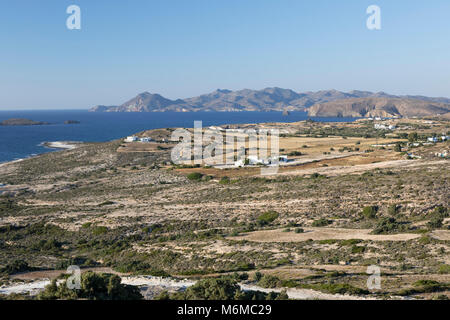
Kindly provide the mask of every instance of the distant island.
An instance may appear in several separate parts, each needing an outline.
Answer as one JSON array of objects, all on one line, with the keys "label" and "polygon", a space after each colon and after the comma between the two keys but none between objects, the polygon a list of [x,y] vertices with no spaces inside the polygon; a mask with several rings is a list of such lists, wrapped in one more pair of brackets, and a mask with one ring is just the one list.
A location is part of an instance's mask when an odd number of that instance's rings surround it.
[{"label": "distant island", "polygon": [[80,124],[80,121],[74,120],[68,120],[64,121],[64,124]]},{"label": "distant island", "polygon": [[8,119],[1,122],[0,121],[0,125],[5,126],[20,126],[39,125],[46,125],[50,124],[48,122],[36,121],[34,121],[29,119],[16,118],[12,119]]},{"label": "distant island", "polygon": [[282,111],[285,115],[293,111],[307,111],[309,116],[322,117],[418,117],[442,115],[447,118],[450,113],[450,99],[408,95],[402,96],[393,95],[382,92],[357,91],[343,92],[335,90],[327,90],[312,92],[298,93],[292,90],[274,87],[257,90],[246,89],[237,91],[219,89],[211,93],[192,98],[172,100],[157,94],[145,92],[118,106],[97,105],[89,110],[93,112],[189,112],[207,111],[224,112],[249,111]]}]

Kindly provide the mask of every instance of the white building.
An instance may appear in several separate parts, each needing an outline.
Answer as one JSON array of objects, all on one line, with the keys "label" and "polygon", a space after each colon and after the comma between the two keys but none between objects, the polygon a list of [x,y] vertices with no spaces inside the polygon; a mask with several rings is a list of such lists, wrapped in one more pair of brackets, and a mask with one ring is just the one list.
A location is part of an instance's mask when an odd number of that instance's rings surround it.
[{"label": "white building", "polygon": [[374,128],[378,130],[392,130],[396,129],[396,126],[394,125],[388,125],[376,123],[375,125],[374,123]]},{"label": "white building", "polygon": [[125,140],[125,142],[133,142],[138,141],[138,137],[134,136],[128,136]]},{"label": "white building", "polygon": [[141,143],[142,142],[145,142],[146,143],[151,141],[152,139],[148,137],[142,137],[144,138],[140,138]]},{"label": "white building", "polygon": [[241,160],[236,161],[234,165],[237,167],[241,167],[245,166],[245,164],[244,160],[241,159]]},{"label": "white building", "polygon": [[263,160],[258,158],[257,156],[250,156],[248,157],[249,163],[249,164],[253,165],[264,164]]}]

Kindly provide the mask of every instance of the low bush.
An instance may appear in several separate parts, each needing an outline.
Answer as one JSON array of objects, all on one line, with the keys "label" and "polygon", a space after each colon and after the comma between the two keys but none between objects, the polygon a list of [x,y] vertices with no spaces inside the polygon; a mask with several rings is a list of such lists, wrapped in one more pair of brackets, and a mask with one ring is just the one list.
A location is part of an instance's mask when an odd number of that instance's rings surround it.
[{"label": "low bush", "polygon": [[373,234],[387,234],[401,229],[401,224],[397,222],[395,218],[389,217],[385,217],[379,221],[373,231]]},{"label": "low bush", "polygon": [[282,282],[278,277],[271,275],[263,275],[259,280],[258,282],[257,282],[259,286],[266,288],[275,288],[280,286]]},{"label": "low bush", "polygon": [[367,206],[363,208],[362,213],[363,216],[368,219],[375,219],[379,208],[377,207],[379,206]]},{"label": "low bush", "polygon": [[81,274],[81,288],[76,290],[67,288],[67,279],[58,285],[55,278],[38,296],[38,299],[43,300],[72,300],[76,299],[99,300],[141,300],[143,297],[136,286],[123,285],[119,276],[111,274],[97,274],[91,271]]},{"label": "low bush", "polygon": [[230,178],[226,176],[222,177],[219,181],[220,184],[229,184],[230,182]]},{"label": "low bush", "polygon": [[193,172],[189,174],[188,173],[187,177],[189,180],[194,181],[200,181],[202,179],[203,175],[202,173],[197,172]]},{"label": "low bush", "polygon": [[31,268],[26,261],[20,260],[15,260],[4,267],[0,268],[0,274],[4,274],[9,275],[24,272],[31,271],[35,268]]},{"label": "low bush", "polygon": [[312,226],[315,227],[323,227],[328,225],[332,223],[332,221],[324,218],[323,218],[313,221]]},{"label": "low bush", "polygon": [[273,211],[267,211],[258,217],[258,224],[263,226],[271,223],[276,220],[279,216],[279,215],[277,212]]},{"label": "low bush", "polygon": [[288,299],[287,294],[285,293],[265,293],[257,291],[245,291],[241,290],[236,280],[232,278],[222,277],[223,278],[204,279],[199,281],[194,285],[188,288],[183,292],[178,292],[171,294],[165,291],[154,299],[158,300],[234,300],[265,300]]},{"label": "low bush", "polygon": [[450,265],[444,264],[443,264],[439,266],[439,273],[442,274],[450,274]]}]

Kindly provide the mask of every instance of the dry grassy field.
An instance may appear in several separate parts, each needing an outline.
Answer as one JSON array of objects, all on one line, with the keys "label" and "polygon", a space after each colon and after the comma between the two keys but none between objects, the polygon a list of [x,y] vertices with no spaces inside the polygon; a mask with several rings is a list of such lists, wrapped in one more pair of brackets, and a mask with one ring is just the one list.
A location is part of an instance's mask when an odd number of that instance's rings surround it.
[{"label": "dry grassy field", "polygon": [[[227,276],[237,277],[249,285],[278,289],[313,290],[328,294],[348,294],[365,298],[388,299],[404,297],[423,299],[442,299],[449,297],[450,251],[449,232],[450,160],[434,155],[450,148],[449,141],[427,145],[425,137],[450,131],[450,123],[443,120],[400,119],[389,121],[397,126],[396,131],[373,130],[373,124],[362,121],[351,123],[321,123],[306,121],[295,123],[226,126],[230,128],[276,128],[280,130],[280,154],[290,155],[291,162],[281,165],[276,175],[261,176],[260,165],[238,168],[220,168],[194,164],[176,165],[171,162],[170,154],[174,144],[169,141],[173,129],[150,130],[136,135],[152,137],[153,143],[126,143],[122,140],[82,145],[75,149],[50,153],[17,162],[0,165],[0,234],[0,281],[5,285],[14,280],[38,278],[73,264],[94,270],[112,270],[121,275],[153,275],[196,278]],[[381,289],[367,289],[367,267],[372,264],[381,268]],[[409,135],[412,131],[418,133],[417,146],[410,144]],[[24,272],[30,276],[16,277]]]}]

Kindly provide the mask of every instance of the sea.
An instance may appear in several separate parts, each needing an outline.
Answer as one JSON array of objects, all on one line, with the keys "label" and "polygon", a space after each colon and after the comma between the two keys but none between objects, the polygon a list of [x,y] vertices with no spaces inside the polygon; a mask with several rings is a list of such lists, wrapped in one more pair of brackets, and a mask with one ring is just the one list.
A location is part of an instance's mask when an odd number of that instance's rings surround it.
[{"label": "sea", "polygon": [[[306,112],[292,112],[287,116],[279,112],[190,112],[182,113],[178,112],[144,113],[115,113],[89,112],[85,110],[35,110],[33,111],[0,111],[0,121],[13,118],[23,118],[51,123],[47,125],[23,126],[0,126],[0,163],[21,159],[57,150],[43,146],[44,142],[67,141],[90,142],[103,142],[118,139],[144,130],[160,128],[177,127],[190,128],[194,126],[194,121],[202,121],[204,127],[214,125],[274,122],[294,122],[309,119],[322,122],[346,122],[355,121],[357,118],[331,118],[309,117]],[[75,120],[80,124],[63,124],[68,120]]]}]

